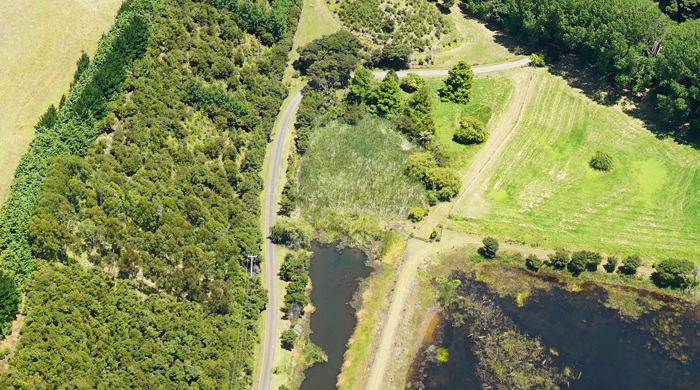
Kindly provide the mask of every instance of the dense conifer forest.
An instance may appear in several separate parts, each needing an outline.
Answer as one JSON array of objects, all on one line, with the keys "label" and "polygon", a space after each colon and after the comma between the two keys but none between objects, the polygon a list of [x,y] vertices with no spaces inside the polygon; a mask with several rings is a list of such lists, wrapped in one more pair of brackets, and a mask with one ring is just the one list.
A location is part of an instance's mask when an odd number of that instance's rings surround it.
[{"label": "dense conifer forest", "polygon": [[259,223],[262,164],[270,131],[287,92],[281,81],[300,11],[300,2],[279,0],[269,4],[247,1],[135,0],[125,3],[111,32],[103,38],[94,59],[81,58],[72,91],[59,108],[50,108],[39,123],[36,139],[18,167],[10,196],[2,210],[2,277],[27,296],[21,342],[6,374],[0,377],[1,388],[185,388],[215,389],[250,384],[252,347],[258,340],[257,320],[267,298],[257,276],[249,280],[247,255],[259,255],[263,238]]}]

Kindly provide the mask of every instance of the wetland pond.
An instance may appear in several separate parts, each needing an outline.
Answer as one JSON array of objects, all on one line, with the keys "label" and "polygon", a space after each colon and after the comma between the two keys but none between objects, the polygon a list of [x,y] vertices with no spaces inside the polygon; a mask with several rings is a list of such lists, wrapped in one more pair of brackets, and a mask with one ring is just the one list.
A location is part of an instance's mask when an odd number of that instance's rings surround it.
[{"label": "wetland pond", "polygon": [[336,250],[336,245],[324,245],[313,241],[311,249],[314,253],[310,260],[309,275],[312,282],[311,302],[315,308],[315,312],[311,314],[310,325],[312,332],[310,338],[313,343],[321,347],[328,357],[328,362],[315,364],[304,372],[306,377],[301,386],[301,390],[336,389],[337,376],[340,372],[347,343],[356,325],[355,311],[350,305],[354,295],[358,288],[360,280],[370,275],[372,268],[365,266],[366,257],[360,250],[350,249]]},{"label": "wetland pond", "polygon": [[[699,390],[700,384],[700,305],[668,298],[676,303],[642,315],[637,320],[621,318],[617,311],[602,305],[607,299],[607,290],[592,284],[585,285],[581,292],[568,292],[555,284],[546,290],[533,288],[521,308],[512,297],[502,297],[489,291],[486,284],[461,273],[462,284],[457,289],[459,296],[469,296],[482,303],[487,301],[518,332],[534,339],[539,338],[542,347],[550,350],[554,365],[563,370],[567,366],[572,374],[559,387],[574,389]],[[505,388],[491,383],[483,383],[483,366],[479,368],[475,337],[485,337],[474,332],[474,318],[464,318],[464,326],[454,327],[455,311],[442,315],[434,335],[431,349],[425,342],[414,359],[408,379],[410,389],[482,389],[489,385],[491,389]],[[450,353],[447,362],[439,363],[432,355],[438,348],[444,348]]]}]

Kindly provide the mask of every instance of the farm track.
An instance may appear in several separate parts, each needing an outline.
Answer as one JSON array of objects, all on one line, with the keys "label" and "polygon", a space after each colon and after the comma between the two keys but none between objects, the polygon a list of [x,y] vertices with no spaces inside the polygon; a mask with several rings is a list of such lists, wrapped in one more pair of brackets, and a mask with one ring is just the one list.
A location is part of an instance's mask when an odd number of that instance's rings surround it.
[{"label": "farm track", "polygon": [[[263,352],[260,375],[257,388],[261,390],[269,390],[270,386],[275,353],[277,329],[277,321],[279,302],[278,280],[276,273],[276,252],[275,245],[266,238],[265,247],[266,270],[265,275],[268,292],[268,304],[266,310],[266,317],[262,348]],[[271,226],[275,223],[279,175],[283,158],[283,147],[291,121],[302,98],[301,92],[292,96],[285,109],[281,114],[275,130],[275,137],[271,155],[267,157],[270,161],[268,181],[265,190],[265,214],[263,230],[267,238]],[[529,59],[522,59],[515,61],[473,68],[474,74],[480,74],[519,68],[526,66],[530,63]],[[399,278],[414,274],[418,257],[414,255],[412,261],[405,261]],[[414,72],[424,77],[446,77],[448,70],[418,70]],[[404,294],[399,306],[394,307],[396,302],[392,301],[391,313],[399,313],[405,299]],[[384,76],[387,72],[373,72],[376,79]],[[393,342],[393,333],[390,340],[384,342],[384,338],[390,336],[382,334],[382,344]],[[400,71],[398,77],[404,77],[409,71]],[[377,372],[373,368],[372,372]]]}]

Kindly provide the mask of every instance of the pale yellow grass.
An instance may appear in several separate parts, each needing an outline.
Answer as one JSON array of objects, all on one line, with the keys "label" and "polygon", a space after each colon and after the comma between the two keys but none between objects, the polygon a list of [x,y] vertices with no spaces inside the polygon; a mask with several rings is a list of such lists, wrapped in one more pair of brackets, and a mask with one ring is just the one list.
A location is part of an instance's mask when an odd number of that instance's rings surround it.
[{"label": "pale yellow grass", "polygon": [[83,50],[90,55],[94,53],[99,39],[110,27],[123,0],[34,0],[28,1],[0,0],[0,195],[0,202],[5,200],[19,159],[25,153],[34,133],[34,125],[50,104],[58,104],[61,95],[68,92],[69,86],[76,68],[75,64]]}]

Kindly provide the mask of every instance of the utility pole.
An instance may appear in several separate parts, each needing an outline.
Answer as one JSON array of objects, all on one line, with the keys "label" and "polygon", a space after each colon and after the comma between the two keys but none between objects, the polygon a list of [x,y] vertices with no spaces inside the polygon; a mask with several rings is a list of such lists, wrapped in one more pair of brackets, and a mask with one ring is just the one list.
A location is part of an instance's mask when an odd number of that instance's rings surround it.
[{"label": "utility pole", "polygon": [[253,255],[248,255],[247,258],[249,259],[250,263],[249,262],[250,272],[250,276],[252,279],[253,273],[253,260],[257,259],[257,256]]}]

